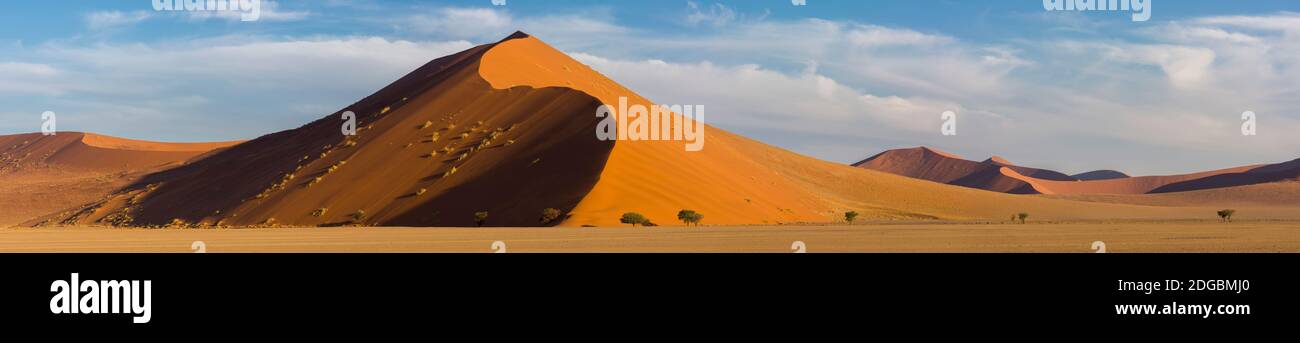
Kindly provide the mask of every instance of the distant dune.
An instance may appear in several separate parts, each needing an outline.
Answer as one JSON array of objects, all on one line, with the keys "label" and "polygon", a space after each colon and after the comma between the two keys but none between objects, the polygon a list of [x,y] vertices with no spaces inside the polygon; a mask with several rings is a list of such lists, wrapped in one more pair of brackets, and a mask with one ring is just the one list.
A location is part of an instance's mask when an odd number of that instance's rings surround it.
[{"label": "distant dune", "polygon": [[[678,225],[675,214],[684,208],[699,211],[708,225],[749,225],[834,222],[842,220],[844,211],[858,211],[862,220],[968,220],[1005,221],[1012,213],[1027,212],[1042,220],[1101,219],[1176,219],[1214,216],[1207,206],[1180,207],[1120,204],[1004,194],[946,184],[971,182],[1011,193],[1033,193],[1058,183],[1079,182],[1059,172],[1012,165],[997,158],[981,163],[927,148],[883,153],[854,167],[799,155],[710,126],[705,129],[706,145],[701,152],[686,152],[681,141],[597,141],[595,108],[627,98],[630,105],[653,103],[526,33],[517,33],[505,39],[434,60],[354,104],[298,128],[267,135],[226,148],[218,149],[139,177],[108,195],[57,213],[25,221],[24,225],[217,226],[337,226],[354,225],[427,227],[474,226],[477,212],[486,212],[485,226],[620,226],[619,217],[626,212],[639,212],[661,225]],[[202,147],[164,147],[104,139],[99,146],[150,148],[154,152],[193,156]],[[343,111],[357,113],[358,135],[345,137],[340,130]],[[540,220],[543,209],[554,208],[564,215],[549,223]],[[893,174],[921,175],[922,180]]]},{"label": "distant dune", "polygon": [[1118,179],[1131,177],[1123,172],[1112,170],[1097,170],[1073,175],[1071,177],[1076,179],[1085,181],[1098,180]]},{"label": "distant dune", "polygon": [[0,177],[5,181],[0,183],[0,226],[17,224],[44,215],[105,197],[114,191],[127,185],[147,173],[174,167],[210,151],[235,144],[235,142],[217,143],[167,143],[140,141],[76,132],[60,132],[52,136],[45,136],[38,133],[0,136]]},{"label": "distant dune", "polygon": [[994,157],[977,164],[950,154],[925,154],[917,151],[936,151],[929,148],[912,148],[887,151],[853,165],[861,168],[877,170],[910,177],[972,188],[1015,194],[1134,194],[1163,193],[1222,188],[1292,180],[1300,177],[1300,160],[1270,165],[1256,165],[1180,175],[1131,177],[1118,171],[1102,170],[1070,176],[1054,171],[1017,166],[1000,157]]}]

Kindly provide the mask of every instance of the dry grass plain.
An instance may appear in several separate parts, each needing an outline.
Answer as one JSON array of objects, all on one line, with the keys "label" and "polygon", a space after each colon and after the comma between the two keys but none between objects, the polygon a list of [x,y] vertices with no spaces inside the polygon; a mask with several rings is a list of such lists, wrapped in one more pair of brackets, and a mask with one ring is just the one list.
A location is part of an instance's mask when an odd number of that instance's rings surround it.
[{"label": "dry grass plain", "polygon": [[1133,222],[1093,222],[1006,224],[946,223],[868,224],[849,226],[763,226],[687,228],[673,227],[560,228],[526,229],[486,228],[311,228],[289,229],[124,229],[85,227],[0,229],[0,252],[139,252],[190,253],[193,241],[204,241],[208,253],[418,252],[489,253],[495,240],[505,242],[509,253],[610,252],[788,253],[796,240],[804,242],[809,253],[848,252],[1034,252],[1091,253],[1093,241],[1103,241],[1110,253],[1159,252],[1300,252],[1300,221],[1262,221],[1225,224],[1211,221]]}]

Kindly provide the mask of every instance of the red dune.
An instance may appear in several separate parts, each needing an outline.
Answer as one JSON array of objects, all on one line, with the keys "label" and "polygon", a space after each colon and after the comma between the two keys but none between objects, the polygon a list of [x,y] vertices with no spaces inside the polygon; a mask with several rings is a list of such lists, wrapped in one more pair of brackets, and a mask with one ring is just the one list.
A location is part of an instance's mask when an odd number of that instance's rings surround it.
[{"label": "red dune", "polygon": [[1134,194],[1163,193],[1222,188],[1290,180],[1300,177],[1300,160],[1270,165],[1257,165],[1180,175],[1130,177],[1117,171],[1097,171],[1071,176],[1054,171],[1017,166],[1000,157],[994,157],[980,163],[983,167],[972,166],[975,162],[952,157],[917,152],[933,150],[924,148],[890,150],[853,165],[858,167],[883,171],[905,176],[997,192],[1017,194]]},{"label": "red dune", "polygon": [[233,142],[217,143],[165,143],[131,140],[100,135],[72,132],[60,132],[50,137],[37,133],[0,136],[0,174],[5,182],[0,183],[0,225],[16,224],[47,214],[105,197],[116,189],[126,186],[144,174],[176,166],[210,151],[234,144]]},{"label": "red dune", "polygon": [[[652,105],[649,101],[531,36],[519,32],[504,40],[434,60],[347,108],[296,129],[274,133],[215,152],[180,166],[150,174],[100,200],[28,224],[64,224],[254,226],[474,226],[476,213],[486,212],[485,226],[615,226],[624,212],[640,212],[658,224],[676,224],[676,213],[684,208],[699,211],[708,226],[840,221],[845,211],[859,211],[863,220],[921,219],[1004,220],[1010,213],[1029,212],[1042,219],[1189,218],[1204,216],[1205,209],[1102,203],[1009,195],[920,180],[813,159],[706,125],[703,151],[687,152],[682,141],[603,141],[596,139],[596,107],[627,97],[629,104]],[[971,162],[929,148],[863,161],[908,172],[928,172],[931,178],[952,181],[978,171],[996,171],[1002,183],[1033,185],[1011,167]],[[342,111],[356,112],[359,133],[349,138],[340,133]],[[548,223],[539,219],[544,209],[555,208],[564,215]],[[926,159],[922,164],[908,160],[913,157]]]},{"label": "red dune", "polygon": [[987,165],[963,159],[956,155],[925,147],[898,149],[886,151],[854,164],[852,166],[943,183],[949,183],[980,171],[986,169]]}]

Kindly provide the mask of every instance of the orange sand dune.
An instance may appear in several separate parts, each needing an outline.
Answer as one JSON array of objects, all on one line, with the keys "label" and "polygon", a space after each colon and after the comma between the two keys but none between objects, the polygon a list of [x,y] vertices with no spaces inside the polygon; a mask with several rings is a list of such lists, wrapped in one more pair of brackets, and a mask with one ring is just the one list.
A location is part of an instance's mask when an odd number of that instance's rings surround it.
[{"label": "orange sand dune", "polygon": [[38,133],[0,136],[0,177],[5,182],[0,182],[0,226],[21,223],[46,214],[105,197],[115,190],[128,185],[146,173],[176,166],[211,150],[228,146],[234,143],[202,143],[186,144],[147,142],[74,132],[61,132],[53,136],[45,136]]},{"label": "orange sand dune", "polygon": [[[631,104],[651,105],[649,101],[531,36],[518,32],[505,40],[436,59],[353,105],[297,129],[275,133],[217,151],[182,166],[154,173],[102,200],[27,224],[62,224],[268,226],[330,226],[359,224],[385,226],[473,226],[476,212],[487,212],[487,226],[618,226],[621,213],[640,212],[659,224],[674,224],[677,211],[690,208],[704,214],[706,225],[833,222],[851,209],[867,220],[909,219],[1002,220],[1012,213],[1029,212],[1039,219],[1200,218],[1210,213],[1204,208],[1111,204],[1009,195],[931,182],[813,159],[708,126],[703,152],[688,152],[681,141],[597,141],[595,109],[625,96]],[[342,111],[358,113],[358,136],[348,137],[340,132]],[[555,208],[565,215],[549,223],[539,219],[545,208]],[[988,163],[983,170],[1017,169]],[[921,152],[954,159],[949,153]]]},{"label": "orange sand dune", "polygon": [[0,136],[0,170],[15,169],[21,166],[52,166],[82,170],[135,170],[182,162],[208,151],[233,145],[238,142],[198,143],[166,143],[132,140],[93,134],[74,132],[60,132],[53,136],[47,136],[37,133]]}]

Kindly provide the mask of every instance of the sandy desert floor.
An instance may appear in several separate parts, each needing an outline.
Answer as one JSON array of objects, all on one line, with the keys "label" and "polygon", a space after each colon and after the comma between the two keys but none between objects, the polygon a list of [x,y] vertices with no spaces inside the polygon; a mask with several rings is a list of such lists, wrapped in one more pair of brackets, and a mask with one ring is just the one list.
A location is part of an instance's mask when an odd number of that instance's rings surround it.
[{"label": "sandy desert floor", "polygon": [[193,252],[194,241],[202,241],[207,252],[448,252],[493,253],[493,242],[503,241],[509,253],[600,252],[735,252],[790,253],[795,241],[803,242],[807,252],[1050,252],[1091,253],[1093,241],[1103,241],[1108,252],[1300,252],[1300,221],[1219,223],[1206,221],[1181,222],[1104,222],[997,224],[951,223],[869,224],[850,226],[775,226],[671,228],[560,228],[538,229],[471,228],[314,228],[290,229],[117,229],[85,227],[32,229],[24,228],[0,229],[0,252]]}]

